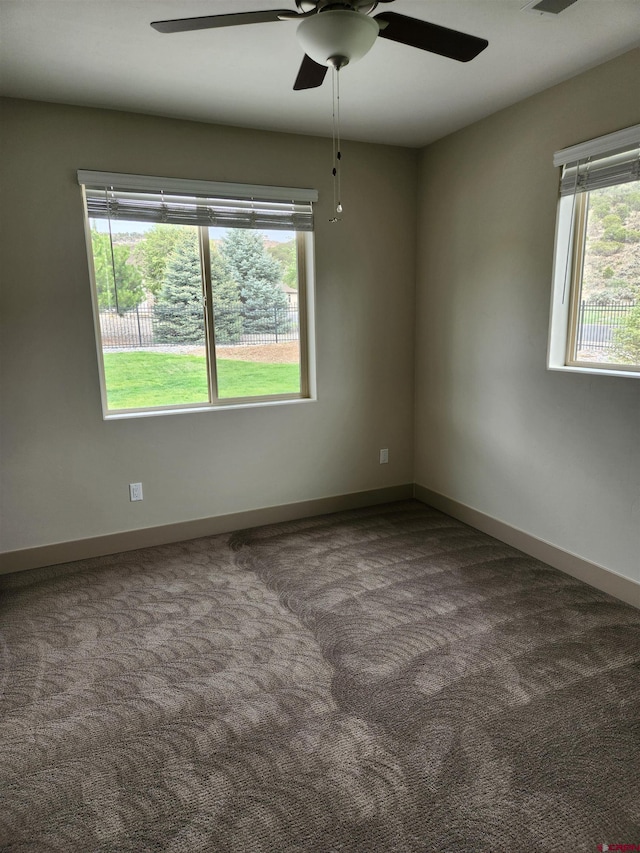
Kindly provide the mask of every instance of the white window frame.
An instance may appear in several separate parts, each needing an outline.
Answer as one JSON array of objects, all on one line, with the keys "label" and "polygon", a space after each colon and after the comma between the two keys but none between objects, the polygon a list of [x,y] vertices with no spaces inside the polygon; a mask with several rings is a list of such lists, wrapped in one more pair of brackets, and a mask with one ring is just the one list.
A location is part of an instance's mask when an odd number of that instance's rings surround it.
[{"label": "white window frame", "polygon": [[[592,162],[600,162],[621,152],[638,151],[637,167],[640,171],[640,124],[559,151],[554,154],[554,166],[563,167],[564,193],[559,197],[557,213],[547,363],[547,369],[594,375],[605,375],[640,379],[640,369],[630,365],[605,363],[601,366],[595,363],[575,362],[571,358],[576,332],[577,301],[579,297],[582,280],[582,269],[586,223],[586,202],[588,193],[581,190],[581,185],[588,171],[588,165]],[[575,181],[574,191],[567,191],[566,183]],[[619,185],[615,180],[608,185]]]},{"label": "white window frame", "polygon": [[[173,414],[189,411],[206,411],[307,402],[316,398],[315,365],[313,204],[319,198],[316,190],[299,188],[277,187],[110,173],[80,170],[77,179],[81,187],[85,214],[85,231],[93,308],[103,414],[105,420]],[[104,368],[102,336],[93,257],[87,190],[94,187],[113,188],[114,194],[125,193],[157,194],[159,201],[163,195],[197,197],[200,220],[192,223],[198,225],[200,252],[203,269],[203,288],[210,401],[133,409],[110,409],[108,405],[107,388]],[[208,228],[210,224],[218,224],[216,216],[220,217],[221,224],[229,226],[230,219],[235,226],[269,230],[270,224],[254,225],[256,209],[262,209],[269,218],[273,210],[288,226],[279,226],[295,232],[298,266],[300,374],[300,393],[228,398],[218,398],[216,391],[215,323],[212,310],[213,302],[210,278]],[[203,225],[201,204],[203,198],[210,202],[208,223]],[[194,208],[187,197],[184,216],[189,217]],[[302,219],[305,230],[296,230],[295,223]],[[145,221],[125,214],[123,218],[129,221]]]}]

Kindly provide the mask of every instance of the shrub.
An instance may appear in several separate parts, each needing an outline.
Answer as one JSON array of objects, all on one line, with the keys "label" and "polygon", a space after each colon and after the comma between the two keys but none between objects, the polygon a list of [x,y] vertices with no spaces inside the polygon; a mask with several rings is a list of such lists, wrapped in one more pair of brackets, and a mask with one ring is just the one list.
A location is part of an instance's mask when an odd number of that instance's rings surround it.
[{"label": "shrub", "polygon": [[637,304],[625,319],[624,323],[617,328],[614,333],[614,348],[615,354],[621,363],[640,365],[640,304]]}]

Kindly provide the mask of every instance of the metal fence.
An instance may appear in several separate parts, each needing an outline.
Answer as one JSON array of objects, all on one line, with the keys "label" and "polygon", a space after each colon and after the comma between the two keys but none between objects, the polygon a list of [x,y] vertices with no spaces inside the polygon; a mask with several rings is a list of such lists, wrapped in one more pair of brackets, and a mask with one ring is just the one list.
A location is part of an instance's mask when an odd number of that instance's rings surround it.
[{"label": "metal fence", "polygon": [[635,307],[635,302],[624,303],[612,302],[597,303],[582,301],[578,313],[577,349],[602,350],[608,350],[614,342],[615,330],[622,325]]},{"label": "metal fence", "polygon": [[[119,314],[113,309],[100,311],[100,323],[103,349],[124,348],[129,349],[184,345],[196,346],[205,344],[206,334],[203,310],[190,308],[177,312],[158,305],[148,309],[136,305],[134,309]],[[299,332],[298,307],[267,306],[253,309],[240,304],[233,307],[222,308],[215,312],[216,340],[217,345],[256,345],[298,340]]]}]

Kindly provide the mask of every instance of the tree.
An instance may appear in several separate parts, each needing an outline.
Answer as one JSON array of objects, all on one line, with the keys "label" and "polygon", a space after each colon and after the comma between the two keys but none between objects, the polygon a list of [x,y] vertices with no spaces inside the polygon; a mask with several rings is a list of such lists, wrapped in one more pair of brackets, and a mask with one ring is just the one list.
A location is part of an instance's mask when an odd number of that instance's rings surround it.
[{"label": "tree", "polygon": [[214,308],[216,343],[221,344],[235,343],[240,340],[243,330],[243,321],[240,298],[240,294],[238,286],[231,276],[225,261],[217,251],[212,243],[210,249],[210,256],[212,287]]},{"label": "tree", "polygon": [[196,229],[184,228],[179,235],[179,238],[167,259],[163,285],[156,302],[157,337],[160,342],[205,345],[205,330],[201,267]]},{"label": "tree", "polygon": [[145,235],[143,240],[136,245],[133,253],[136,261],[142,273],[146,289],[157,297],[162,288],[168,260],[181,237],[185,229],[181,226],[165,224],[155,224]]},{"label": "tree", "polygon": [[295,238],[286,242],[278,243],[268,248],[268,253],[281,264],[281,278],[284,284],[292,288],[297,289],[298,283],[297,254]]},{"label": "tree", "polygon": [[238,287],[242,306],[244,332],[252,333],[284,331],[287,326],[286,315],[282,309],[286,309],[287,303],[286,296],[278,285],[281,280],[281,267],[277,260],[270,256],[265,247],[263,234],[249,229],[230,229],[222,242],[220,252],[229,275]]},{"label": "tree", "polygon": [[136,307],[145,298],[141,274],[132,261],[130,246],[122,244],[112,245],[110,235],[93,229],[91,234],[98,305],[100,309],[115,309],[121,314]]}]

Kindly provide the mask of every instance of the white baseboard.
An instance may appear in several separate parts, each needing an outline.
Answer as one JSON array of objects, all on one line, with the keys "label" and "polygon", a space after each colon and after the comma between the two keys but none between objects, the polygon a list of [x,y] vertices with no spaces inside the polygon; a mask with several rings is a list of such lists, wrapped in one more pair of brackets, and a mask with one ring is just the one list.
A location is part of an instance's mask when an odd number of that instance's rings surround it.
[{"label": "white baseboard", "polygon": [[334,512],[413,498],[413,483],[389,487],[228,514],[159,526],[115,533],[102,536],[0,553],[0,574],[4,574],[148,547],[254,527]]},{"label": "white baseboard", "polygon": [[640,608],[640,584],[522,531],[453,499],[418,484],[401,485],[188,521],[25,549],[0,553],[0,574],[19,571],[195,538],[334,512],[408,499],[413,497],[522,551],[627,603]]},{"label": "white baseboard", "polygon": [[640,608],[640,584],[632,580],[551,544],[455,500],[418,484],[414,484],[414,498],[429,505],[526,553],[627,603]]}]

